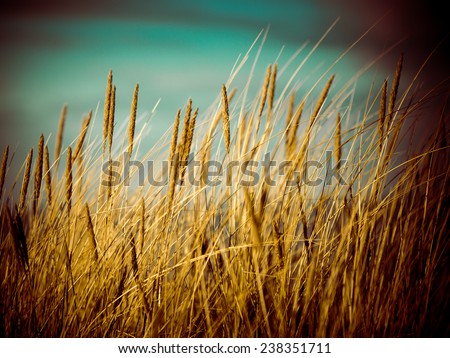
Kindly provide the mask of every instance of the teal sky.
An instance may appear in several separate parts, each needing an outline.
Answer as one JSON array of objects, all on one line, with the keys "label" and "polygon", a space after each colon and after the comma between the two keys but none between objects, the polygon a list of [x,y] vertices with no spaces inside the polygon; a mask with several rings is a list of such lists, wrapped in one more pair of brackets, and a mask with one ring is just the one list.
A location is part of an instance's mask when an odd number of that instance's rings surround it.
[{"label": "teal sky", "polygon": [[[117,91],[116,118],[119,125],[125,121],[129,111],[134,85],[138,82],[140,86],[138,116],[148,114],[161,99],[151,123],[152,127],[148,139],[149,144],[159,139],[171,124],[177,109],[191,97],[202,113],[218,95],[222,83],[226,82],[237,58],[246,52],[260,31],[270,25],[269,33],[256,69],[252,88],[256,89],[262,84],[265,67],[277,60],[282,67],[297,49],[309,41],[305,49],[279,79],[280,85],[286,83],[292,72],[312,46],[339,16],[340,20],[298,75],[293,84],[303,83],[304,88],[315,82],[320,75],[344,50],[383,15],[391,11],[335,69],[339,83],[343,84],[358,70],[382,51],[403,38],[402,44],[397,47],[358,82],[359,92],[364,95],[377,74],[391,73],[399,52],[405,51],[408,65],[415,70],[439,39],[436,33],[442,33],[443,29],[427,30],[413,41],[404,39],[414,35],[415,30],[411,23],[422,8],[417,5],[409,10],[409,18],[399,20],[394,16],[405,1],[395,2],[389,8],[385,1],[373,2],[367,1],[363,7],[353,0],[337,1],[298,1],[291,0],[229,1],[110,1],[102,0],[92,3],[84,0],[62,4],[54,0],[21,2],[20,7],[6,7],[2,14],[0,42],[2,53],[0,72],[0,149],[8,142],[12,148],[16,147],[20,162],[30,146],[36,143],[41,132],[48,136],[56,131],[61,108],[65,102],[69,107],[65,141],[66,146],[79,132],[82,116],[99,105],[100,111],[96,125],[99,136],[105,84],[109,68],[113,69]],[[245,66],[235,84],[238,88],[247,80],[250,66]],[[422,21],[432,22],[432,14],[427,18],[422,15]],[[439,57],[435,69],[446,62]],[[429,78],[440,77],[430,72]]]}]

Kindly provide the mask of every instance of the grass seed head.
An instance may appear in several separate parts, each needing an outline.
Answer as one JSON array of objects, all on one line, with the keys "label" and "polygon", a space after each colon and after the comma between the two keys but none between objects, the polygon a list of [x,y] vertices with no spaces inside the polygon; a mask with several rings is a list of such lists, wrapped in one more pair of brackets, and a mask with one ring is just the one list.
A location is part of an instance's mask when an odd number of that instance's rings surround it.
[{"label": "grass seed head", "polygon": [[55,147],[55,171],[58,168],[63,139],[63,135],[65,123],[67,115],[67,104],[65,104],[62,109],[59,122],[58,130],[56,138]]},{"label": "grass seed head", "polygon": [[134,137],[135,131],[136,118],[137,112],[138,96],[139,88],[139,84],[136,84],[134,91],[132,103],[130,113],[130,120],[128,130],[128,150],[130,159],[132,154],[133,148]]},{"label": "grass seed head", "polygon": [[105,151],[109,131],[110,123],[109,125],[110,117],[110,113],[111,97],[112,87],[113,75],[112,70],[110,70],[108,76],[106,89],[105,94],[104,111],[103,132],[103,150]]},{"label": "grass seed head", "polygon": [[223,134],[227,153],[229,154],[230,152],[230,122],[229,109],[227,91],[225,85],[223,85],[222,88],[222,110],[223,130]]},{"label": "grass seed head", "polygon": [[31,167],[33,155],[33,148],[31,148],[27,157],[26,162],[25,170],[20,193],[18,209],[20,214],[21,213],[22,213],[25,207],[29,181],[30,181],[31,171]]},{"label": "grass seed head", "polygon": [[44,151],[44,165],[45,185],[47,195],[48,205],[51,206],[52,202],[52,187],[51,172],[49,156],[49,152],[46,144]]}]

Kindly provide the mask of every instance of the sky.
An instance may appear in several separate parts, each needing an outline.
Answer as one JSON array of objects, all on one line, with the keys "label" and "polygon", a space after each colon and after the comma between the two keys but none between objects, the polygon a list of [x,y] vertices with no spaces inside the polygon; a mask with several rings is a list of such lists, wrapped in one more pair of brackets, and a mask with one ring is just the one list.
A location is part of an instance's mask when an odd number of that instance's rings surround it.
[{"label": "sky", "polygon": [[[220,93],[221,84],[225,83],[238,57],[245,54],[262,29],[270,28],[255,72],[254,86],[261,86],[266,66],[276,61],[283,65],[298,48],[307,43],[305,49],[294,62],[299,63],[303,56],[337,19],[339,20],[299,74],[301,81],[314,83],[320,73],[365,32],[371,29],[334,70],[341,76],[336,79],[344,83],[358,70],[388,48],[394,47],[357,83],[364,96],[377,75],[393,74],[396,60],[401,52],[405,52],[405,79],[411,78],[430,53],[442,42],[424,70],[418,88],[430,88],[448,77],[448,27],[443,6],[428,1],[286,0],[240,0],[218,1],[205,0],[131,1],[106,0],[86,1],[23,0],[5,2],[0,13],[0,149],[8,143],[22,161],[30,146],[35,146],[41,133],[53,144],[62,105],[68,104],[65,145],[69,144],[79,132],[83,115],[99,107],[99,116],[94,126],[101,137],[101,116],[108,70],[113,69],[117,91],[116,118],[119,125],[126,122],[135,83],[140,85],[138,116],[145,120],[158,102],[148,137],[148,144],[158,140],[172,123],[177,109],[185,105],[189,97],[202,112]],[[248,77],[248,65],[236,81],[236,85],[243,85]],[[285,84],[289,77],[288,71],[278,79]]]}]

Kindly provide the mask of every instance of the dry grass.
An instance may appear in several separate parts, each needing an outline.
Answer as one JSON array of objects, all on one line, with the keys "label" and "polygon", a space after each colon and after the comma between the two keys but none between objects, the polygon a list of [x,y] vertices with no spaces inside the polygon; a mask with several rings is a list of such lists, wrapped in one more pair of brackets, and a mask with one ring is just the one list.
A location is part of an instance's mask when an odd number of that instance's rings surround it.
[{"label": "dry grass", "polygon": [[90,123],[92,115],[92,111],[90,111],[86,118],[84,118],[82,125],[81,132],[78,138],[75,148],[74,148],[72,161],[74,161],[78,158],[80,158],[87,133]]},{"label": "dry grass", "polygon": [[130,113],[130,120],[128,130],[128,152],[130,157],[131,157],[133,149],[135,131],[135,127],[137,111],[138,95],[139,90],[139,86],[140,85],[136,84],[134,91],[132,103]]},{"label": "dry grass", "polygon": [[59,160],[62,147],[63,138],[63,134],[64,130],[68,107],[65,103],[62,109],[59,124],[56,138],[55,149],[55,169],[57,169],[59,164]]},{"label": "dry grass", "polygon": [[[115,160],[112,149],[114,120],[115,90],[110,71],[105,96],[103,142],[86,135],[90,121],[85,120],[73,154],[70,145],[66,150],[66,176],[58,178],[57,165],[60,156],[66,106],[63,111],[57,136],[54,163],[50,159],[42,136],[39,143],[33,208],[27,198],[33,148],[26,159],[17,207],[13,192],[2,187],[9,176],[8,146],[4,151],[1,169],[0,197],[2,208],[0,248],[0,335],[10,337],[310,337],[449,336],[450,330],[444,313],[449,311],[448,180],[449,157],[444,122],[425,148],[413,147],[414,156],[398,156],[398,145],[407,132],[401,124],[414,118],[419,104],[406,100],[411,93],[400,94],[401,58],[394,76],[389,100],[385,81],[377,95],[366,100],[370,105],[362,118],[351,118],[345,99],[349,93],[336,87],[333,74],[320,93],[283,90],[275,102],[276,83],[282,89],[276,66],[269,66],[259,94],[252,103],[236,103],[225,86],[210,110],[192,112],[192,100],[187,104],[180,141],[178,135],[181,110],[177,112],[172,135],[144,156],[137,150],[135,132],[138,86],[134,92],[128,133],[117,133],[137,160],[171,160],[166,186],[127,186],[113,184],[113,173],[98,173],[104,161]],[[290,168],[281,173],[270,167],[254,169],[256,174],[270,175],[274,182],[258,181],[249,186],[242,170],[223,172],[225,180],[213,186],[207,164],[210,158],[228,163],[249,160],[260,162],[268,151],[272,161],[292,160]],[[344,182],[333,179],[327,184],[311,185],[314,176],[333,174],[317,168],[314,173],[303,166],[311,159],[324,164],[330,160]],[[45,179],[48,200],[39,200],[42,175]],[[202,163],[199,169],[186,164],[191,155]],[[216,128],[222,117],[225,152],[220,144],[223,135]],[[306,124],[301,121],[302,112],[310,115]],[[85,190],[72,190],[82,182]],[[83,160],[74,161],[84,149]],[[198,184],[192,183],[191,177],[201,179]],[[264,134],[257,134],[261,124]],[[235,111],[237,105],[246,110]]]},{"label": "dry grass", "polygon": [[25,164],[25,169],[21,187],[19,201],[18,206],[20,213],[24,209],[26,202],[27,198],[28,186],[30,179],[31,173],[31,169],[33,154],[33,148],[31,148],[27,157]]},{"label": "dry grass", "polygon": [[110,157],[111,155],[112,146],[114,133],[115,119],[115,104],[116,90],[116,86],[113,86],[112,88],[110,101],[109,108],[107,136],[108,142],[108,150]]},{"label": "dry grass", "polygon": [[231,140],[230,137],[230,122],[229,111],[228,98],[227,91],[225,85],[223,85],[222,88],[222,112],[223,134],[227,153],[230,153]]},{"label": "dry grass", "polygon": [[38,152],[35,169],[34,184],[34,191],[33,210],[33,214],[36,214],[37,207],[39,202],[41,188],[43,168],[44,146],[44,137],[45,136],[41,135],[39,140],[38,147]]},{"label": "dry grass", "polygon": [[47,196],[48,206],[52,206],[52,183],[51,172],[49,154],[48,147],[46,144],[44,152],[44,166],[45,184],[46,192]]},{"label": "dry grass", "polygon": [[110,114],[111,101],[112,85],[113,77],[112,70],[110,70],[108,76],[107,84],[106,89],[104,106],[103,135],[103,151],[107,150],[106,149],[107,140],[110,128],[110,120],[109,122]]}]

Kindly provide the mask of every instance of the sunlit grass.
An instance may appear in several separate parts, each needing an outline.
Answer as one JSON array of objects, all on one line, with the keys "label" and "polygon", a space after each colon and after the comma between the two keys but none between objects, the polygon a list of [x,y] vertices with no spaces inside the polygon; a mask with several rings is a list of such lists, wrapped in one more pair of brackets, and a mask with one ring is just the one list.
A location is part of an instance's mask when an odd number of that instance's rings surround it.
[{"label": "sunlit grass", "polygon": [[[208,110],[195,110],[195,97],[181,110],[174,109],[175,127],[145,155],[139,151],[147,123],[136,122],[138,85],[133,95],[128,132],[115,128],[115,88],[111,72],[108,78],[103,114],[103,135],[98,139],[89,124],[100,115],[91,112],[83,121],[80,136],[67,148],[61,147],[65,112],[64,108],[53,159],[42,136],[34,161],[31,153],[14,185],[22,187],[18,199],[3,185],[11,162],[8,146],[4,151],[1,169],[0,328],[1,336],[50,337],[295,337],[447,336],[450,330],[443,314],[448,308],[448,159],[447,134],[441,117],[428,119],[442,124],[425,148],[414,147],[414,156],[408,157],[396,149],[413,125],[410,120],[423,100],[411,102],[410,86],[404,94],[398,92],[403,60],[401,56],[394,73],[380,89],[367,94],[367,105],[362,115],[351,111],[351,89],[333,88],[335,75],[325,73],[317,82],[318,95],[296,91],[293,87],[277,88],[277,64],[270,65],[257,97],[248,99],[248,87],[233,92],[233,80],[240,68],[239,63],[226,85],[217,88],[217,98]],[[164,186],[141,181],[149,160],[155,164],[154,179],[163,180]]]}]

